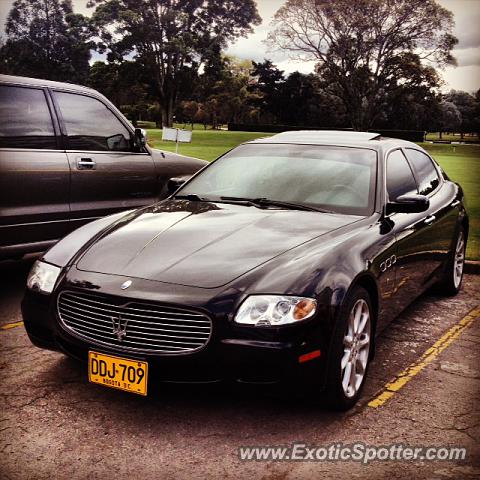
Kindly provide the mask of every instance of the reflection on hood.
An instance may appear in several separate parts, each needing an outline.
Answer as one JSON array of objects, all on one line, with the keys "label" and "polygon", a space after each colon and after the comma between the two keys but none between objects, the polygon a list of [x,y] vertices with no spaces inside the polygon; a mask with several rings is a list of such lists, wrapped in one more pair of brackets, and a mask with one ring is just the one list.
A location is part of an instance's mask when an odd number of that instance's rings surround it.
[{"label": "reflection on hood", "polygon": [[77,265],[81,270],[133,277],[184,285],[212,288],[226,284],[250,270],[303,243],[358,220],[358,217],[305,211],[273,209],[259,209],[252,206],[183,200],[168,200],[139,211],[137,216],[122,224],[92,245],[82,256]]}]

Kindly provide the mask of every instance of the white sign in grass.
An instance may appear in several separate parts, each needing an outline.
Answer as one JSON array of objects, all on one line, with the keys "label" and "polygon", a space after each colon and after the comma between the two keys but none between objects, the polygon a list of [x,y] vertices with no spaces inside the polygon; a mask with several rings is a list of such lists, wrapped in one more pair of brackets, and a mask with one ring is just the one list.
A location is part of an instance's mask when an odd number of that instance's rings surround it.
[{"label": "white sign in grass", "polygon": [[163,127],[162,134],[162,141],[174,141],[176,144],[176,152],[178,152],[178,143],[191,143],[192,139],[192,130],[182,130],[175,128],[171,128]]}]

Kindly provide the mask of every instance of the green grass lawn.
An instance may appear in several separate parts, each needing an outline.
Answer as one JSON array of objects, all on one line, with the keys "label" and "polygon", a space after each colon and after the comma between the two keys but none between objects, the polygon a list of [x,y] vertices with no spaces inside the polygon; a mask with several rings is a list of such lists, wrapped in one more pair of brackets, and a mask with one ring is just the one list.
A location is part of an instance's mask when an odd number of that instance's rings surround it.
[{"label": "green grass lawn", "polygon": [[[203,159],[210,161],[214,160],[222,154],[241,143],[263,136],[268,136],[271,134],[267,134],[244,132],[235,132],[219,130],[193,130],[192,143],[189,144],[185,143],[180,143],[178,153]],[[148,143],[156,148],[175,152],[175,142],[162,142],[162,131],[157,129],[148,129]]]},{"label": "green grass lawn", "polygon": [[470,218],[470,232],[467,249],[467,258],[475,260],[480,260],[480,149],[480,145],[457,145],[429,144],[421,144],[439,163],[452,180],[459,182],[462,186],[465,192],[467,201],[467,206]]},{"label": "green grass lawn", "polygon": [[[425,143],[421,145],[436,159],[452,180],[457,181],[462,185],[466,194],[468,209],[470,217],[470,234],[467,251],[467,258],[480,260],[480,188],[480,145],[457,145]],[[241,132],[195,129],[193,133],[193,139],[191,144],[180,144],[179,149],[180,154],[201,158],[210,161],[239,144],[257,138],[272,135],[265,133]],[[149,144],[157,148],[170,151],[175,151],[175,144],[171,142],[162,142],[161,138],[162,134],[161,130],[155,129],[148,129]]]}]

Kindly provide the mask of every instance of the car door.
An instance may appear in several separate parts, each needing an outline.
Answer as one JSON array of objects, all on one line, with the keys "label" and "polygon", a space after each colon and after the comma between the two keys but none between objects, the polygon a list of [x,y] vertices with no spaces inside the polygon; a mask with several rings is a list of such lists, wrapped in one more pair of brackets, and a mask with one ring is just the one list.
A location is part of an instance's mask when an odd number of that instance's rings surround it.
[{"label": "car door", "polygon": [[455,198],[455,190],[451,184],[445,184],[442,179],[432,159],[425,153],[417,149],[407,147],[404,151],[412,167],[417,183],[420,194],[425,195],[429,197],[430,205],[427,215],[426,222],[429,223],[428,228],[425,229],[423,239],[430,247],[430,264],[429,269],[433,271],[439,268],[446,260],[452,246],[452,242],[458,218],[458,209],[453,205]]},{"label": "car door", "polygon": [[58,126],[48,94],[45,89],[31,86],[0,83],[0,253],[21,253],[37,246],[40,251],[54,241],[61,238],[67,231],[69,223],[69,204],[70,170],[66,154],[61,147],[58,135]]},{"label": "car door", "polygon": [[53,93],[58,110],[65,139],[68,159],[71,170],[71,190],[70,203],[71,207],[72,229],[93,219],[127,209],[140,207],[154,202],[157,184],[153,159],[147,151],[135,151],[133,143],[133,131],[120,119],[103,99],[81,93],[54,90]]},{"label": "car door", "polygon": [[[388,218],[391,222],[396,241],[396,260],[394,265],[395,271],[395,295],[392,295],[391,308],[397,314],[424,290],[426,284],[431,275],[434,268],[432,261],[432,236],[436,228],[431,220],[431,215],[428,211],[417,213],[394,213]],[[401,149],[397,149],[389,153],[386,163],[386,179],[387,201],[393,201],[401,195],[418,194],[418,186],[411,167]]]}]

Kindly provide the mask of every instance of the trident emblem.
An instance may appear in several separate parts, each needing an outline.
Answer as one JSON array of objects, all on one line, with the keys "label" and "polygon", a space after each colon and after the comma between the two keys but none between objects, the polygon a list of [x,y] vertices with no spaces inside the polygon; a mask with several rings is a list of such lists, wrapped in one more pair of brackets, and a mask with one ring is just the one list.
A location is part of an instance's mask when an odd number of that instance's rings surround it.
[{"label": "trident emblem", "polygon": [[118,318],[112,317],[111,317],[113,329],[113,333],[117,336],[118,341],[121,342],[126,336],[126,330],[128,322],[128,318],[125,322],[122,327],[122,318],[120,314],[119,313]]}]

